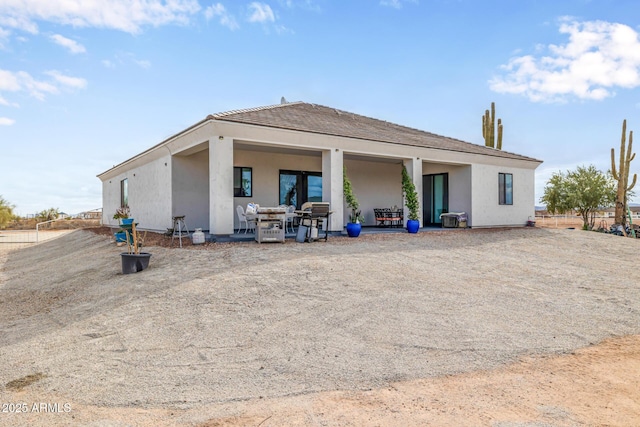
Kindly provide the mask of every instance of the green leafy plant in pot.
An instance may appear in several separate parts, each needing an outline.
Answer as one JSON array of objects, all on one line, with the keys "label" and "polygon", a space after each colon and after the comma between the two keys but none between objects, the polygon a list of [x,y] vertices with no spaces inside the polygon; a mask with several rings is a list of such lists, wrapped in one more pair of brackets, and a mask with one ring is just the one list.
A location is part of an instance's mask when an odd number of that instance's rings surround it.
[{"label": "green leafy plant in pot", "polygon": [[407,207],[408,211],[407,231],[410,233],[417,233],[420,227],[419,218],[419,201],[415,186],[405,166],[403,164],[402,171],[402,184],[405,206]]},{"label": "green leafy plant in pot", "polygon": [[146,237],[146,230],[143,236],[140,235],[136,227],[136,223],[134,222],[128,224],[123,224],[122,226],[125,230],[128,251],[121,253],[122,269],[123,274],[129,274],[141,271],[148,267],[151,253],[141,251],[140,249],[143,245]]},{"label": "green leafy plant in pot", "polygon": [[[130,210],[128,206],[124,205],[118,208],[117,207],[115,214],[113,215],[113,219],[118,220],[121,225],[130,225],[134,220],[129,218]],[[125,242],[126,236],[125,230],[121,228],[118,232],[114,233],[115,238],[117,242]]]},{"label": "green leafy plant in pot", "polygon": [[343,191],[347,207],[352,211],[349,215],[349,221],[347,224],[347,233],[349,237],[358,237],[361,231],[361,222],[364,222],[364,218],[361,214],[358,201],[353,191],[353,188],[351,183],[347,176],[346,167],[343,167]]}]

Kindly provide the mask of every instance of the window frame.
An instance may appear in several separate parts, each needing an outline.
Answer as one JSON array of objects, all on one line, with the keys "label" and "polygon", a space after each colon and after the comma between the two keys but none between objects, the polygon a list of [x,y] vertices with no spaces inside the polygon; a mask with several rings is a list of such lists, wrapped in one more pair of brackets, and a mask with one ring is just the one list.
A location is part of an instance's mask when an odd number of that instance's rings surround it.
[{"label": "window frame", "polygon": [[303,203],[308,201],[309,180],[308,177],[317,177],[322,178],[322,172],[281,169],[278,175],[279,188],[278,189],[278,199],[280,204],[286,204],[286,200],[281,199],[282,189],[282,175],[297,175],[296,188],[296,200],[297,204],[295,208],[300,209]]},{"label": "window frame", "polygon": [[500,172],[498,175],[499,205],[509,206],[513,205],[513,173],[508,173]]},{"label": "window frame", "polygon": [[120,206],[129,206],[128,201],[129,194],[128,189],[128,178],[125,178],[120,181]]},{"label": "window frame", "polygon": [[[252,167],[234,166],[234,173],[233,177],[234,183],[233,185],[234,197],[253,197],[253,176]],[[249,172],[248,187],[248,193],[242,183],[243,181],[243,175],[245,172]],[[240,183],[239,187],[236,187],[236,174],[239,170],[239,175]],[[244,195],[242,193],[244,189]]]}]

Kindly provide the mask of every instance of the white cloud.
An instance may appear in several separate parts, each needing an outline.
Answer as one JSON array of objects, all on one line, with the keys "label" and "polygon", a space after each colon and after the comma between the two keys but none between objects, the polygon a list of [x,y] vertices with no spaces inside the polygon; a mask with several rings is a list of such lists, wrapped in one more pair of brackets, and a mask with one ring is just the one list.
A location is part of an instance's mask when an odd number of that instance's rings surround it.
[{"label": "white cloud", "polygon": [[299,0],[295,1],[291,0],[278,0],[278,3],[283,7],[290,9],[299,8],[315,12],[321,12],[321,7],[313,0]]},{"label": "white cloud", "polygon": [[[59,94],[61,86],[73,89],[82,89],[86,87],[87,83],[85,79],[67,76],[55,70],[45,72],[45,74],[51,77],[51,81],[38,80],[34,78],[28,73],[23,71],[13,72],[0,69],[0,91],[11,92],[25,92],[37,99],[44,100],[47,94]],[[9,104],[3,97],[2,100]]]},{"label": "white cloud", "polygon": [[600,100],[615,95],[614,88],[632,88],[640,86],[640,43],[637,32],[630,27],[622,24],[599,21],[579,22],[565,19],[560,26],[560,33],[569,35],[569,42],[563,45],[549,45],[547,49],[550,55],[544,56],[527,55],[511,58],[507,64],[500,66],[505,74],[493,78],[489,83],[492,90],[496,92],[523,95],[535,102],[561,102],[570,97],[585,99]]},{"label": "white cloud", "polygon": [[220,3],[216,3],[208,7],[205,11],[205,16],[208,21],[216,17],[219,17],[219,23],[224,26],[232,30],[236,30],[240,27],[234,17],[228,13],[224,6]]},{"label": "white cloud", "polygon": [[0,24],[7,27],[20,29],[34,34],[38,33],[37,21],[47,21],[75,27],[91,27],[115,29],[131,33],[139,33],[143,26],[158,26],[175,23],[182,24],[188,23],[190,16],[200,11],[198,0],[115,0],[103,1],[71,0],[5,0],[0,3]]},{"label": "white cloud", "polygon": [[11,33],[9,30],[6,30],[0,27],[0,49],[4,49],[5,48],[5,44],[8,40]]},{"label": "white cloud", "polygon": [[255,22],[260,23],[275,22],[275,16],[270,6],[266,4],[257,2],[253,2],[248,6],[252,11],[248,20],[248,21],[253,23]]},{"label": "white cloud", "polygon": [[108,68],[112,68],[112,69],[116,67],[116,66],[112,61],[108,60],[102,60],[101,62],[104,66]]},{"label": "white cloud", "polygon": [[0,126],[10,126],[14,124],[15,122],[15,120],[8,118],[4,117],[0,117]]},{"label": "white cloud", "polygon": [[409,2],[413,3],[417,3],[417,0],[380,0],[379,5],[384,6],[391,7],[397,9],[401,9],[403,5],[403,3]]},{"label": "white cloud", "polygon": [[1,96],[0,97],[0,105],[19,108],[19,104],[15,103],[11,103]]},{"label": "white cloud", "polygon": [[11,92],[19,91],[21,87],[18,77],[16,74],[9,71],[0,69],[0,91],[13,91]]},{"label": "white cloud", "polygon": [[86,79],[68,76],[62,74],[58,71],[54,70],[51,70],[44,73],[50,76],[57,82],[62,85],[70,88],[79,89],[84,89],[87,85]]},{"label": "white cloud", "polygon": [[151,62],[147,60],[141,60],[133,59],[134,63],[135,63],[142,68],[147,69],[151,67]]},{"label": "white cloud", "polygon": [[399,9],[403,6],[401,6],[400,0],[381,0],[380,3],[380,5],[385,6],[389,6],[394,8]]},{"label": "white cloud", "polygon": [[87,52],[84,46],[73,40],[58,34],[50,35],[50,39],[55,43],[68,49],[73,54],[83,53]]}]

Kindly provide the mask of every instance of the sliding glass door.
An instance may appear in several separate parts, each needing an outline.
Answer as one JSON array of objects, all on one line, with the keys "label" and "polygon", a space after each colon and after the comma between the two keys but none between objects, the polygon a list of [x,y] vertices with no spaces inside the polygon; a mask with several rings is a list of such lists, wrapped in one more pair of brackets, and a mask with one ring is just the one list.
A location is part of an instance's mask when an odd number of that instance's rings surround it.
[{"label": "sliding glass door", "polygon": [[306,201],[313,202],[322,201],[322,176],[320,172],[293,171],[287,170],[281,170],[279,181],[279,204],[294,205],[298,210]]},{"label": "sliding glass door", "polygon": [[423,202],[424,206],[423,213],[423,224],[427,226],[442,225],[440,214],[448,212],[448,173],[423,175]]}]

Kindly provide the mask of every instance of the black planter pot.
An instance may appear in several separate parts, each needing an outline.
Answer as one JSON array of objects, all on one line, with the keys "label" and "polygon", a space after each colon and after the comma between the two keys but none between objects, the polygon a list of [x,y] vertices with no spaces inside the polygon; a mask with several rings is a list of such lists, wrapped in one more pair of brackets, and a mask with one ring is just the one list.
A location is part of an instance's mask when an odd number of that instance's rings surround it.
[{"label": "black planter pot", "polygon": [[142,252],[138,254],[132,254],[124,252],[125,253],[121,253],[122,265],[122,273],[125,274],[135,273],[146,269],[149,265],[150,258],[152,254],[148,253]]}]

